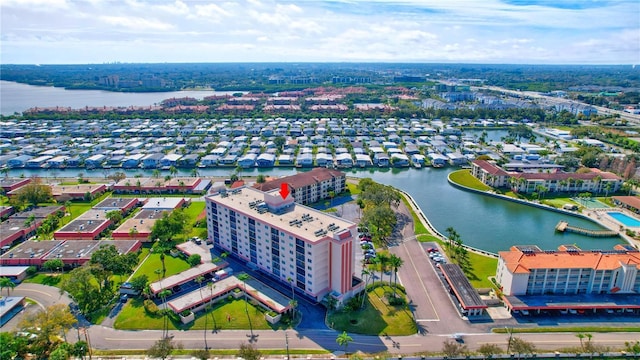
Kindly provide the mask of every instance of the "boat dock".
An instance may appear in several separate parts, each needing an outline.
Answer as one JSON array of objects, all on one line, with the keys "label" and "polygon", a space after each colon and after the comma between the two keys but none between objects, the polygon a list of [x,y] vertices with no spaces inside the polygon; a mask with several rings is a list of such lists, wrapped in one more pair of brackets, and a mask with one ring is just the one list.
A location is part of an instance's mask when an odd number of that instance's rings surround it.
[{"label": "boat dock", "polygon": [[555,230],[558,232],[571,232],[591,237],[615,237],[619,235],[616,231],[610,230],[595,230],[580,228],[581,227],[570,226],[568,222],[564,221],[561,221],[556,225]]}]

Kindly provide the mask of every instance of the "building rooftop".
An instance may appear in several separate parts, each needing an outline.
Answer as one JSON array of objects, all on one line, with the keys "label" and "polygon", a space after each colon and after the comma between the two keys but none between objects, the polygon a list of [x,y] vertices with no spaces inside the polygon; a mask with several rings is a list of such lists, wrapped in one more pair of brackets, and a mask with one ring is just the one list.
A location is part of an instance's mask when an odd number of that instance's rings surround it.
[{"label": "building rooftop", "polygon": [[156,198],[149,198],[146,204],[142,208],[145,210],[152,210],[156,209],[161,210],[173,210],[179,207],[184,203],[185,199],[178,197],[158,197]]},{"label": "building rooftop", "polygon": [[94,209],[111,210],[119,209],[117,210],[123,210],[129,208],[129,207],[138,203],[138,198],[123,198],[111,197],[102,201],[92,208]]},{"label": "building rooftop", "polygon": [[457,264],[440,264],[439,266],[447,282],[451,287],[455,294],[463,309],[487,308],[487,306],[480,296],[475,288],[471,284],[462,270]]},{"label": "building rooftop", "polygon": [[227,266],[226,263],[218,265],[210,262],[208,263],[204,263],[192,268],[186,270],[182,272],[165,278],[150,284],[150,289],[153,294],[157,294],[164,289],[170,289],[175,286],[183,284],[195,279],[208,273],[212,273]]},{"label": "building rooftop", "polygon": [[102,224],[109,220],[103,219],[76,219],[74,220],[54,233],[71,233],[75,232],[81,234],[91,233],[100,228]]},{"label": "building rooftop", "polygon": [[23,243],[17,246],[1,256],[1,258],[5,259],[16,258],[24,259],[33,258],[40,258],[42,257],[56,247],[63,243],[65,241],[58,240],[36,241],[32,240],[28,240]]},{"label": "building rooftop", "polygon": [[529,249],[525,247],[513,247],[508,251],[499,252],[499,256],[504,260],[507,267],[512,273],[528,273],[535,269],[580,269],[611,270],[619,268],[622,264],[635,264],[640,270],[640,252],[620,250],[602,251],[597,250],[591,251],[583,251],[572,246],[573,245],[561,246],[558,251],[536,251],[537,247],[533,247]]},{"label": "building rooftop", "polygon": [[[350,228],[355,227],[354,223],[332,215],[318,211],[306,206],[294,203],[291,194],[284,200],[278,191],[265,192],[249,187],[245,187],[207,197],[236,211],[283,230],[312,242],[323,240],[329,237],[343,239],[351,236]],[[285,209],[283,213],[274,213],[268,208],[279,209]]]},{"label": "building rooftop", "polygon": [[346,175],[343,172],[336,170],[324,168],[315,168],[307,172],[304,172],[293,175],[280,178],[260,184],[256,183],[253,187],[266,192],[276,189],[280,189],[281,183],[286,183],[295,188],[299,188],[315,184],[319,182],[328,180],[334,177],[341,177]]}]

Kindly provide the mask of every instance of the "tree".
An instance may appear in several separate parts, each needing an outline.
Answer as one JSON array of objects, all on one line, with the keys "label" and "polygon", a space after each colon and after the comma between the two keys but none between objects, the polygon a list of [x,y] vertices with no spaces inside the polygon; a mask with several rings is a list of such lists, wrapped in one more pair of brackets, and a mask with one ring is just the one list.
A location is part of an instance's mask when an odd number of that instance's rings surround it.
[{"label": "tree", "polygon": [[256,183],[257,183],[261,184],[266,182],[266,178],[263,174],[259,174],[256,179]]},{"label": "tree", "polygon": [[[201,299],[201,302],[204,302],[204,300],[202,292],[202,284],[205,280],[203,276],[198,276],[195,280],[195,281],[198,285],[198,287]],[[207,337],[207,323],[206,306],[205,309],[205,325],[203,334],[204,338],[205,350],[208,350]]]},{"label": "tree", "polygon": [[111,221],[114,226],[118,224],[123,219],[122,214],[119,210],[110,210],[112,211],[108,211],[105,215],[107,219]]},{"label": "tree", "polygon": [[261,353],[253,344],[249,344],[242,342],[238,351],[237,356],[245,360],[258,360],[260,359],[262,354]]},{"label": "tree", "polygon": [[129,232],[129,236],[133,239],[135,240],[136,239],[139,232],[136,226],[135,226],[131,228],[130,228]]},{"label": "tree", "polygon": [[448,357],[455,357],[467,352],[467,347],[464,345],[452,340],[446,340],[443,344],[442,352]]},{"label": "tree", "polygon": [[521,355],[522,354],[533,354],[535,351],[535,345],[522,339],[517,337],[513,337],[511,340],[511,345],[510,347],[513,352],[517,354],[518,358],[519,360]]},{"label": "tree", "polygon": [[176,349],[182,349],[182,344],[177,344],[173,342],[172,338],[166,336],[153,343],[152,347],[147,350],[147,354],[151,357],[165,359]]},{"label": "tree", "polygon": [[172,176],[176,177],[175,176],[178,172],[177,168],[174,166],[170,166],[169,168],[169,172],[171,175]]},{"label": "tree", "polygon": [[201,255],[197,254],[192,254],[187,258],[187,262],[190,266],[194,267],[201,264]]},{"label": "tree", "polygon": [[404,264],[404,260],[396,255],[395,254],[391,254],[389,260],[389,265],[393,268],[394,274],[394,294],[395,296],[397,281],[397,273],[399,268]]},{"label": "tree", "polygon": [[375,261],[379,264],[380,268],[380,280],[382,284],[383,278],[383,274],[387,269],[387,265],[389,261],[389,256],[384,253],[378,253],[376,256],[377,261]]},{"label": "tree", "polygon": [[40,203],[49,202],[53,199],[51,187],[47,184],[43,184],[41,179],[37,177],[34,177],[29,184],[23,186],[17,190],[15,195],[11,197],[12,204],[18,208],[22,208],[22,204],[28,204],[36,207]]},{"label": "tree", "polygon": [[46,261],[45,261],[42,266],[44,270],[51,272],[58,271],[62,271],[62,270],[64,266],[64,262],[60,259],[51,259]]},{"label": "tree", "polygon": [[7,332],[0,332],[0,344],[3,344],[0,348],[0,359],[16,359],[25,358],[29,350],[29,346],[27,338],[24,336],[18,336],[18,334]]},{"label": "tree", "polygon": [[12,280],[7,277],[0,277],[0,294],[3,288],[5,288],[7,289],[7,296],[11,295],[10,294],[11,289],[12,289],[16,286],[14,282]]},{"label": "tree", "polygon": [[188,217],[181,208],[177,210],[173,211],[169,214],[168,212],[163,213],[163,216],[155,222],[152,228],[150,238],[152,239],[156,239],[162,243],[168,243],[172,238],[183,234],[188,221]]},{"label": "tree", "polygon": [[292,297],[289,303],[291,308],[293,321],[294,319],[295,321],[296,314],[297,300],[296,302],[295,298],[294,279],[288,276],[287,281],[291,285]]},{"label": "tree", "polygon": [[139,292],[143,292],[146,287],[147,287],[148,283],[149,280],[147,275],[143,274],[135,277],[130,281],[132,287],[135,291]]},{"label": "tree", "polygon": [[244,273],[240,273],[237,277],[239,280],[243,282],[243,288],[245,304],[245,312],[247,316],[249,323],[251,335],[251,338],[253,338],[253,331],[252,326],[251,319],[248,312],[248,297],[246,285],[246,281],[250,278],[248,274]]},{"label": "tree", "polygon": [[211,354],[209,350],[205,349],[196,349],[198,350],[194,350],[191,352],[191,356],[195,357],[197,359],[202,360],[208,360]]},{"label": "tree", "polygon": [[344,348],[345,353],[347,352],[347,348],[349,344],[353,341],[353,338],[346,333],[346,331],[343,331],[343,333],[339,334],[336,339],[336,341],[339,346],[343,346]]},{"label": "tree", "polygon": [[167,316],[168,314],[168,310],[166,306],[166,298],[172,294],[171,290],[167,289],[162,289],[164,290],[160,291],[158,295],[159,295],[162,300],[163,308],[162,312],[163,316],[163,338],[167,338],[168,336],[168,320]]},{"label": "tree", "polygon": [[84,265],[70,271],[69,275],[63,279],[60,285],[61,289],[68,292],[76,301],[81,312],[87,314],[99,308],[101,304],[104,300],[108,300],[101,296],[100,289],[92,272],[90,266]]},{"label": "tree", "polygon": [[21,331],[35,334],[36,337],[32,348],[38,349],[38,353],[45,358],[55,349],[57,338],[64,335],[77,322],[76,318],[72,315],[68,306],[64,304],[55,304],[35,313],[29,314],[18,324]]},{"label": "tree", "polygon": [[486,359],[491,357],[496,354],[500,354],[502,351],[500,347],[498,345],[494,344],[484,343],[478,350],[485,358]]},{"label": "tree", "polygon": [[99,265],[106,271],[121,276],[132,271],[138,261],[136,253],[120,254],[115,246],[110,244],[111,245],[103,245],[91,255],[90,263],[93,264]]}]

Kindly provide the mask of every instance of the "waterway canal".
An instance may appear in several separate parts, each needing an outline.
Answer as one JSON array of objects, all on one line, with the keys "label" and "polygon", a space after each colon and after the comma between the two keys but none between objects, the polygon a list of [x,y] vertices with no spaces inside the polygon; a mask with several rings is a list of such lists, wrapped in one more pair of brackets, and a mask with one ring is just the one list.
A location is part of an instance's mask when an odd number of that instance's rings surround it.
[{"label": "waterway canal", "polygon": [[[615,244],[623,242],[618,238],[590,238],[575,234],[565,233],[555,233],[554,227],[561,220],[567,220],[571,225],[593,229],[602,229],[598,225],[587,220],[464,191],[454,187],[447,182],[447,174],[454,169],[441,169],[425,168],[421,169],[354,170],[348,171],[348,176],[361,177],[370,177],[376,181],[399,188],[411,194],[434,226],[443,234],[448,227],[454,227],[466,244],[493,252],[505,250],[515,244],[534,244],[544,249],[555,249],[562,244],[576,244],[584,249],[611,249]],[[53,172],[42,170],[14,169],[9,175],[75,177],[80,173],[90,177],[105,177],[106,171],[100,170],[64,169]],[[242,171],[241,175],[254,176],[261,174],[279,176],[294,174],[297,170],[290,168],[256,169]],[[199,176],[229,176],[234,169],[199,169]],[[135,170],[126,173],[130,176],[137,174],[151,175],[152,171]],[[190,171],[180,171],[179,175],[189,176]]]}]

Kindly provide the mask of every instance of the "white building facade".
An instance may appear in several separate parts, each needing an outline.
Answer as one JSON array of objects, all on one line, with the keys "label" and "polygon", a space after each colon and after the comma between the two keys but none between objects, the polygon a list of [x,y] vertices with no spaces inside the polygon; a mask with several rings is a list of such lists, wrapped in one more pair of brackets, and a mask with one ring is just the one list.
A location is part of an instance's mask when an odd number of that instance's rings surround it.
[{"label": "white building facade", "polygon": [[296,203],[290,193],[285,199],[277,191],[265,192],[252,188],[245,187],[206,197],[206,204],[209,241],[213,242],[214,246],[235,255],[282,282],[294,287],[320,302],[328,293],[341,303],[363,288],[363,283],[355,276],[355,244],[356,224]]}]

